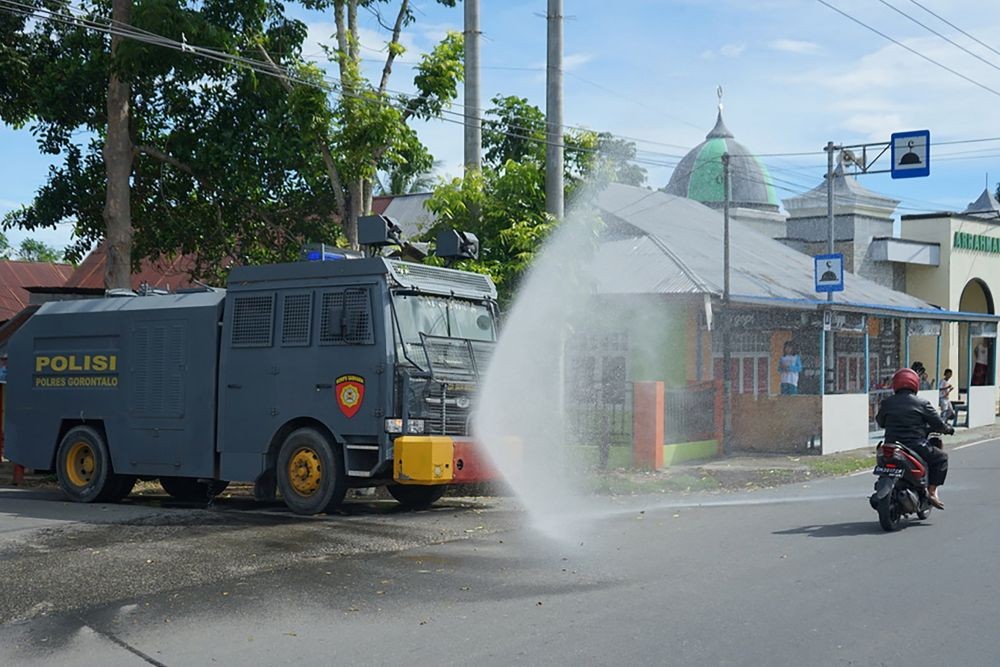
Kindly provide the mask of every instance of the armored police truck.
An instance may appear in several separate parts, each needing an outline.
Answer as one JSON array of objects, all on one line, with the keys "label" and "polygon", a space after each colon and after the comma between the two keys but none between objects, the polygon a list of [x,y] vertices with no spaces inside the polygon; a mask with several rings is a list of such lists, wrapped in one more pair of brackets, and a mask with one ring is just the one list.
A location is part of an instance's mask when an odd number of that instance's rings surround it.
[{"label": "armored police truck", "polygon": [[159,479],[167,493],[182,499],[206,499],[221,492],[230,480],[253,482],[257,499],[274,498],[277,491],[291,510],[308,515],[337,507],[349,487],[383,485],[403,505],[425,506],[440,498],[448,484],[476,481],[492,475],[489,465],[468,437],[473,394],[490,356],[496,333],[496,290],[488,276],[378,257],[235,268],[226,289],[45,303],[14,336],[9,344],[7,457],[26,467],[54,471],[65,494],[77,502],[114,501],[129,495],[137,479]]}]

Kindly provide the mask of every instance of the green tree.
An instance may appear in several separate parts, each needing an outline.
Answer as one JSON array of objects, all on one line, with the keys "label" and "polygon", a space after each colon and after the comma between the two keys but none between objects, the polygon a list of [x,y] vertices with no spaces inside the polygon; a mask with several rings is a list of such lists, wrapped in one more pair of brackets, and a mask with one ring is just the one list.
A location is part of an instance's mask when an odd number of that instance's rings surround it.
[{"label": "green tree", "polygon": [[[30,125],[42,152],[61,157],[30,204],[5,216],[4,225],[35,229],[72,220],[77,240],[67,254],[77,260],[97,241],[111,236],[105,220],[108,142],[108,85],[113,72],[128,89],[128,210],[134,229],[133,267],[143,257],[179,252],[196,254],[198,277],[218,278],[230,262],[249,263],[292,258],[304,240],[334,240],[335,201],[323,177],[323,166],[313,144],[301,140],[301,110],[275,79],[242,66],[135,40],[120,41],[113,59],[106,34],[83,27],[62,3],[47,3],[49,18],[0,13],[0,103],[0,118],[15,126]],[[208,0],[198,3],[181,0],[144,0],[132,9],[131,24],[139,29],[243,57],[258,56],[262,44],[280,56],[281,66],[297,66],[307,26],[284,15],[283,6],[272,0]],[[94,17],[106,16],[107,1],[83,0],[83,8]]]},{"label": "green tree", "polygon": [[[426,205],[439,221],[431,235],[446,226],[474,232],[480,240],[480,260],[460,262],[460,268],[488,273],[497,284],[502,302],[511,300],[525,270],[556,223],[545,211],[545,115],[522,97],[493,97],[493,106],[486,112],[483,127],[484,168],[480,171],[440,184]],[[630,162],[636,154],[634,145],[605,134],[583,131],[571,131],[565,135],[565,181],[568,199],[571,203],[583,186],[614,182],[642,185],[646,171]]]},{"label": "green tree", "polygon": [[[328,48],[330,59],[338,65],[339,81],[332,99],[314,86],[284,83],[291,99],[310,111],[309,122],[301,124],[303,136],[313,140],[323,158],[325,170],[341,218],[343,234],[351,247],[357,247],[357,217],[370,212],[377,172],[397,172],[409,178],[432,169],[432,158],[408,123],[414,119],[438,118],[456,95],[463,73],[463,39],[460,33],[450,33],[430,52],[420,59],[413,82],[416,93],[410,96],[397,96],[388,88],[394,62],[406,51],[400,40],[403,29],[414,22],[415,16],[409,0],[396,3],[389,0],[308,0],[303,4],[316,9],[332,9],[336,29],[333,45]],[[378,82],[370,81],[363,76],[361,66],[361,44],[358,19],[358,8],[372,12],[389,35],[384,64]],[[384,8],[395,8],[392,22],[384,21],[381,12]],[[456,0],[435,0],[440,4],[453,7]],[[317,72],[303,73],[316,79]]]},{"label": "green tree", "polygon": [[428,192],[434,187],[438,180],[434,173],[440,168],[443,162],[435,159],[432,170],[413,173],[408,164],[382,171],[376,176],[376,190],[379,195],[398,195]]},{"label": "green tree", "polygon": [[36,262],[59,262],[61,259],[60,253],[53,247],[41,241],[35,239],[27,238],[20,243],[17,253],[17,258],[23,261]]},{"label": "green tree", "polygon": [[[356,242],[356,218],[370,209],[374,177],[379,168],[417,174],[430,170],[433,160],[408,124],[412,119],[438,116],[455,96],[461,76],[462,36],[452,33],[420,61],[414,81],[417,93],[402,98],[388,89],[393,63],[404,52],[399,35],[415,18],[409,0],[303,0],[312,9],[332,9],[337,29],[329,54],[341,71],[337,84],[327,84],[319,67],[301,60],[301,47],[307,31],[305,24],[288,16],[279,0],[142,0],[129,8],[130,0],[113,0],[119,19],[137,29],[264,64],[254,67],[131,39],[113,39],[78,22],[80,13],[104,25],[112,0],[83,0],[74,6],[42,0],[25,0],[39,10],[33,17],[0,12],[0,119],[17,127],[30,126],[42,151],[60,158],[30,204],[5,216],[3,226],[36,229],[71,220],[78,240],[68,251],[69,259],[78,259],[97,241],[108,238],[116,258],[134,243],[133,267],[144,257],[180,252],[196,256],[195,277],[220,279],[230,263],[255,263],[291,259],[304,241]],[[374,12],[388,31],[386,60],[377,84],[361,76],[358,9]],[[395,21],[384,24],[380,11],[396,7]],[[127,176],[129,188],[108,191]],[[128,137],[114,130],[128,127]],[[437,0],[452,7],[455,0]]]}]

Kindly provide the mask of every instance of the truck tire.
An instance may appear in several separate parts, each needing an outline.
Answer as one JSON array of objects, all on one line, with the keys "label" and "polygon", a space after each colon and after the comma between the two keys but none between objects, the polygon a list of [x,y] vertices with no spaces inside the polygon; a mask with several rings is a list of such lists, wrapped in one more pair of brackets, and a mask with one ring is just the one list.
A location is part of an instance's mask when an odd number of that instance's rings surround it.
[{"label": "truck tire", "polygon": [[87,503],[109,500],[117,488],[117,481],[112,466],[109,451],[104,438],[97,430],[88,426],[76,426],[69,430],[62,439],[57,451],[56,462],[56,473],[59,484],[64,493],[73,501]]},{"label": "truck tire", "polygon": [[277,486],[285,503],[294,513],[308,515],[332,510],[340,505],[344,498],[348,487],[347,479],[339,447],[333,446],[325,436],[312,428],[300,428],[288,435],[282,444],[278,455],[276,468]]},{"label": "truck tire", "polygon": [[386,487],[390,495],[406,509],[425,509],[441,498],[445,493],[447,486],[443,485],[422,486],[414,485],[391,484]]},{"label": "truck tire", "polygon": [[159,480],[162,487],[170,496],[178,500],[193,502],[206,502],[222,493],[228,486],[229,482],[221,480],[204,481],[196,478],[178,477],[161,477]]}]

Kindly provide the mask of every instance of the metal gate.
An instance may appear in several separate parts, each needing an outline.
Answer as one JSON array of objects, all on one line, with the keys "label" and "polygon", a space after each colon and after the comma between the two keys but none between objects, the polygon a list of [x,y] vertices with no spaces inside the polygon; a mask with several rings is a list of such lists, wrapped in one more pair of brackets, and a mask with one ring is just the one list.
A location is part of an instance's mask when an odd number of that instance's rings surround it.
[{"label": "metal gate", "polygon": [[587,446],[597,446],[599,454],[598,461],[601,468],[607,467],[610,450],[613,445],[631,445],[631,385],[627,382],[628,336],[624,331],[619,333],[578,335],[567,342],[565,360],[566,433],[569,443]]}]

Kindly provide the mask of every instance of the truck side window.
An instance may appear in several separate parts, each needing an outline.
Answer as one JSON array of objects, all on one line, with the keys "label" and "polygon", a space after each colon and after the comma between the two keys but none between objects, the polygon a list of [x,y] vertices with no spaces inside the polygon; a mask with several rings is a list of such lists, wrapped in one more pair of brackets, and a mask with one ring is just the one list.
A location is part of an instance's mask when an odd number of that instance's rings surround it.
[{"label": "truck side window", "polygon": [[285,294],[282,298],[282,319],[281,346],[309,346],[311,341],[313,292],[296,294]]},{"label": "truck side window", "polygon": [[363,287],[324,292],[321,296],[320,323],[320,343],[327,345],[371,345],[375,343],[372,323],[370,291]]},{"label": "truck side window", "polygon": [[231,342],[232,347],[268,347],[272,345],[274,317],[274,293],[268,294],[244,295],[234,297]]}]

